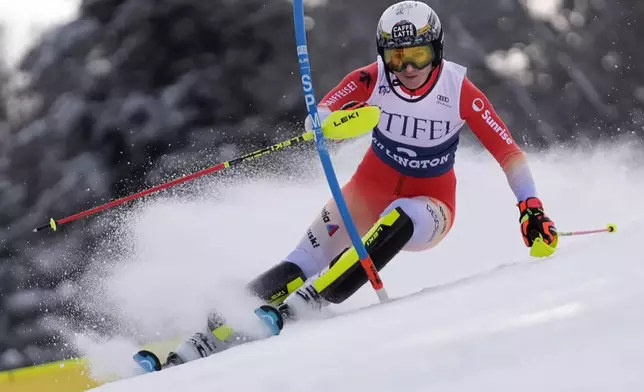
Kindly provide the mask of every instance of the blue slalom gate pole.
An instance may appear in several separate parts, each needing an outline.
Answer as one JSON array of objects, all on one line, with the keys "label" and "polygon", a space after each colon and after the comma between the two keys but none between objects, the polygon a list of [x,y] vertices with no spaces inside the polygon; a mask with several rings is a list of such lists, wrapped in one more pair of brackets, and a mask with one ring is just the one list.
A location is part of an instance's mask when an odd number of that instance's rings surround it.
[{"label": "blue slalom gate pole", "polygon": [[356,250],[362,265],[380,301],[388,301],[388,296],[382,281],[374,264],[364,245],[351,216],[333,167],[328,151],[325,145],[325,140],[321,125],[313,86],[306,35],[303,0],[293,0],[293,9],[295,29],[295,35],[301,80],[307,111],[312,120],[315,143],[330,190],[336,203],[353,245]]}]

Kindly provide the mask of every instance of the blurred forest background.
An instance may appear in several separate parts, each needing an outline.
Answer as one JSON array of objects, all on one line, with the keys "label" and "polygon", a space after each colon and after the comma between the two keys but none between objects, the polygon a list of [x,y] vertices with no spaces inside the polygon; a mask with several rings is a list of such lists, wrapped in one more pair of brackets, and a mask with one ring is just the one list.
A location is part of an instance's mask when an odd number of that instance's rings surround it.
[{"label": "blurred forest background", "polygon": [[[93,245],[108,233],[111,227],[91,219],[71,225],[55,235],[34,235],[29,231],[52,217],[63,217],[299,133],[305,113],[295,52],[291,2],[279,0],[83,0],[78,18],[48,31],[21,59],[15,70],[0,65],[0,338],[0,371],[75,355],[58,332],[62,324],[91,325],[102,315],[88,313],[77,305],[83,294],[75,283],[91,260]],[[637,0],[532,0],[553,5],[552,12],[537,12],[521,0],[458,1],[428,0],[441,17],[445,31],[445,57],[468,66],[470,78],[486,92],[521,146],[539,149],[555,144],[590,144],[623,136],[638,139],[644,134],[644,34],[638,23],[644,19],[644,2]],[[381,12],[394,1],[377,0],[309,1],[306,13],[311,19],[308,39],[318,99],[349,71],[375,60],[375,28]]]}]

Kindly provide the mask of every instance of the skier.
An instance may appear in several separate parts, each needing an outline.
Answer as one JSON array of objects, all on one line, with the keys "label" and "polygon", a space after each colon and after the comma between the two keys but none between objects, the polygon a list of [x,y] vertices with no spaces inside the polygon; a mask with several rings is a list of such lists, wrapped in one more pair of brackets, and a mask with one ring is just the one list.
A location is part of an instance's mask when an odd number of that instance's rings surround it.
[{"label": "skier", "polygon": [[[453,166],[461,127],[466,124],[499,163],[517,200],[521,234],[526,246],[530,247],[538,236],[546,243],[556,247],[557,234],[554,224],[544,212],[526,158],[487,98],[466,76],[466,68],[443,58],[443,29],[438,16],[432,8],[420,1],[403,1],[386,8],[377,25],[377,57],[375,62],[351,72],[322,99],[318,109],[322,120],[336,109],[353,109],[366,105],[377,105],[381,110],[380,124],[373,130],[371,145],[353,176],[343,187],[343,193],[352,216],[375,266],[380,270],[400,251],[423,251],[439,245],[452,228],[456,211],[455,198],[456,178]],[[294,249],[281,261],[249,283],[248,291],[267,303],[281,304],[291,317],[297,318],[328,304],[343,302],[368,281],[333,199],[331,199],[316,217]],[[165,366],[175,365],[209,355],[240,343],[235,333],[220,320],[215,320],[205,333],[197,333],[171,353]],[[311,120],[307,117],[304,128],[312,130]]]}]

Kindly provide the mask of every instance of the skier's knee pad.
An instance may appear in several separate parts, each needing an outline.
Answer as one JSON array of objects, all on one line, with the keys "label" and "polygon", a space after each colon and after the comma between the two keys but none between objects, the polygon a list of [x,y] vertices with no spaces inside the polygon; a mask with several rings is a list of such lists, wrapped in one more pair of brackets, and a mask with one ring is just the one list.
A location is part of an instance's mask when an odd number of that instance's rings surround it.
[{"label": "skier's knee pad", "polygon": [[406,213],[413,223],[413,234],[403,249],[406,251],[421,251],[430,248],[438,243],[447,233],[451,225],[451,215],[446,205],[440,201],[435,199],[423,196],[411,198],[400,198],[391,203],[383,212],[383,216],[395,208],[400,208]]},{"label": "skier's knee pad", "polygon": [[[366,249],[378,272],[403,248],[410,239],[414,231],[413,223],[403,209],[396,207],[381,217],[372,228],[362,239]],[[330,268],[315,281],[314,286],[321,296],[333,303],[340,303],[347,299],[368,281],[366,273],[361,265],[355,248],[349,248],[331,263]]]},{"label": "skier's knee pad", "polygon": [[284,261],[275,265],[248,283],[247,288],[251,294],[256,296],[262,300],[272,304],[280,304],[288,295],[296,290],[305,283],[306,277],[301,268],[297,265],[293,263]]}]

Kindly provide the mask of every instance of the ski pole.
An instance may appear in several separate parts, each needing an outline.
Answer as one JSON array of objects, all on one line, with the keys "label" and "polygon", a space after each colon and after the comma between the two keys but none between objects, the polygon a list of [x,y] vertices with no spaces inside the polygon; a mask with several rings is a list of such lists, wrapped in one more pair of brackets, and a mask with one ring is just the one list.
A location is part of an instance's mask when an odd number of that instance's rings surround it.
[{"label": "ski pole", "polygon": [[306,35],[303,0],[293,0],[293,11],[297,54],[298,58],[302,88],[307,111],[312,120],[316,146],[329,187],[352,242],[367,276],[380,301],[384,302],[388,300],[388,295],[376,268],[364,245],[351,216],[337,179],[328,151],[324,144],[325,136],[321,128],[320,119],[317,109],[317,104],[314,92]]},{"label": "ski pole", "polygon": [[[551,245],[546,244],[541,237],[535,239],[531,247],[530,252],[531,256],[538,257],[546,257],[551,255],[555,252],[557,245],[558,240]],[[609,233],[613,233],[617,230],[615,224],[609,223],[605,228],[601,229],[588,230],[567,232],[558,232],[558,236],[570,236],[583,235],[606,232]]]},{"label": "ski pole", "polygon": [[[242,156],[193,173],[122,198],[58,220],[51,218],[48,223],[33,229],[33,232],[41,231],[49,228],[55,232],[59,226],[136,199],[205,175],[213,173],[244,162],[252,160],[299,143],[306,142],[314,139],[314,132],[310,131],[301,135]],[[335,140],[342,140],[359,136],[373,129],[379,120],[380,112],[377,107],[364,107],[352,111],[340,110],[333,112],[324,123],[323,132],[329,138]]]},{"label": "ski pole", "polygon": [[583,235],[599,233],[605,232],[610,233],[614,233],[617,229],[615,224],[610,223],[606,227],[601,229],[585,230],[580,231],[564,232],[559,232],[558,235],[561,236],[570,236]]},{"label": "ski pole", "polygon": [[65,224],[136,199],[177,185],[187,181],[192,180],[205,175],[220,171],[227,168],[262,156],[285,148],[293,145],[314,139],[312,133],[306,133],[304,134],[287,140],[228,161],[223,162],[211,167],[192,173],[176,179],[147,189],[139,192],[107,203],[75,214],[58,220],[51,218],[49,223],[43,225],[33,229],[34,233],[49,228],[55,232],[58,226]]}]

